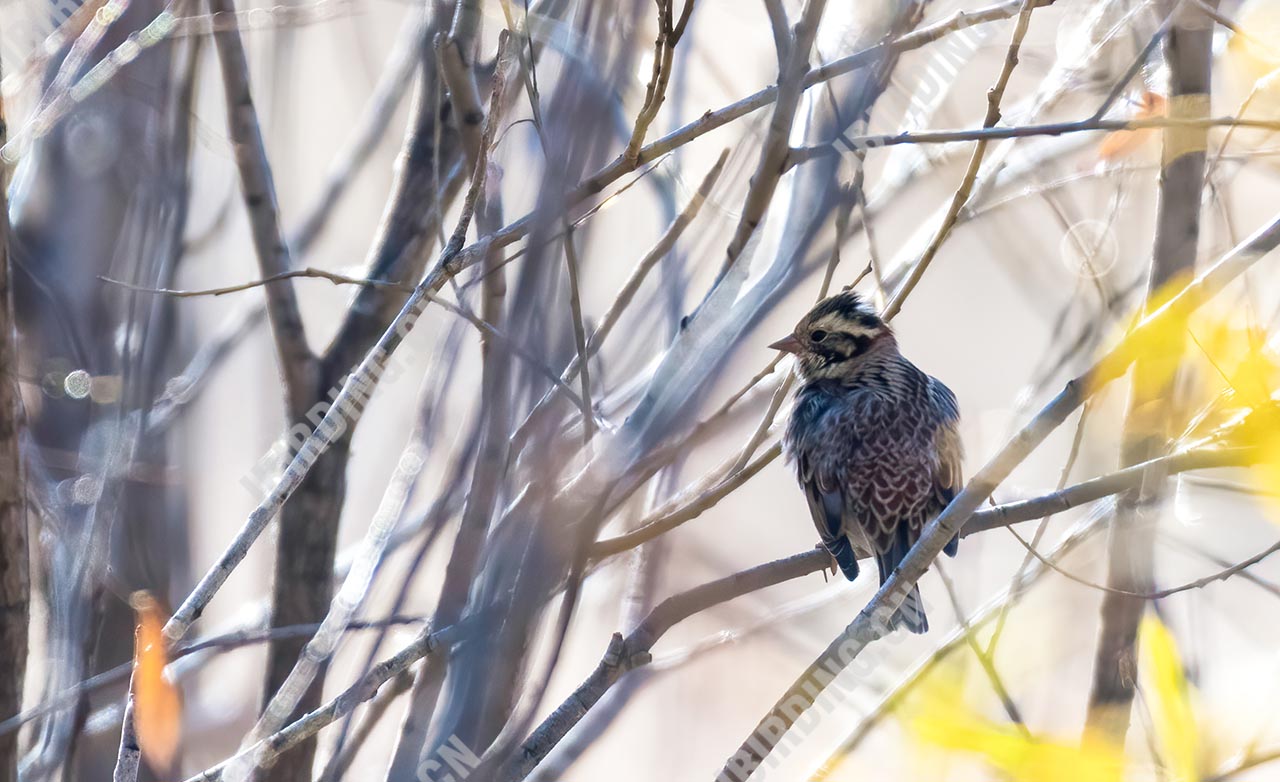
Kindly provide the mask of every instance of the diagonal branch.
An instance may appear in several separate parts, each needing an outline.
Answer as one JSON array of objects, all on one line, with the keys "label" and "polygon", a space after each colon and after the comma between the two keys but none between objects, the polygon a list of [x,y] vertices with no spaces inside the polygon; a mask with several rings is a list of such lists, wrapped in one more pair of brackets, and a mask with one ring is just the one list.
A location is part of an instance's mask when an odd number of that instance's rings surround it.
[{"label": "diagonal branch", "polygon": [[968,482],[942,513],[927,526],[909,554],[854,621],[828,645],[827,649],[807,668],[764,717],[720,772],[719,780],[747,779],[773,750],[798,718],[809,710],[830,679],[830,671],[840,671],[852,664],[866,647],[886,634],[893,614],[944,547],[962,528],[994,491],[1086,398],[1124,373],[1133,358],[1133,345],[1150,344],[1151,336],[1188,315],[1280,244],[1280,216],[1243,242],[1156,311],[1146,316],[1121,342],[1084,373],[1072,380]]},{"label": "diagonal branch", "polygon": [[[263,766],[277,762],[281,755],[352,711],[362,703],[373,698],[384,684],[408,670],[416,662],[428,658],[462,640],[468,631],[482,626],[483,614],[437,630],[425,629],[411,642],[395,654],[381,662],[331,701],[274,734],[241,751],[236,757],[253,754]],[[671,627],[698,612],[751,592],[820,571],[825,568],[829,558],[824,549],[814,549],[803,553],[755,567],[692,589],[669,598],[653,610],[629,638],[637,655],[648,650]],[[231,758],[188,778],[185,782],[210,782],[221,779],[221,774],[236,758]],[[632,655],[628,661],[636,663],[643,661],[645,657]]]},{"label": "diagonal branch", "polygon": [[742,213],[729,244],[719,277],[723,277],[738,260],[762,220],[788,164],[790,136],[805,88],[805,78],[809,72],[808,64],[820,21],[825,10],[826,0],[807,0],[790,42],[786,60],[780,68],[774,110],[761,149],[759,160],[743,205]]},{"label": "diagonal branch", "polygon": [[[905,301],[924,274],[955,226],[963,209],[968,201],[978,177],[990,141],[984,138],[978,140],[961,183],[934,238],[886,308],[883,317],[890,321],[900,310]],[[1036,0],[1025,0],[1016,22],[1011,41],[1008,47],[1004,64],[995,84],[990,88],[987,98],[987,111],[983,124],[984,129],[994,128],[1002,118],[1001,105],[1006,89],[1019,60],[1019,54],[1030,23],[1031,16],[1036,7]]]},{"label": "diagonal branch", "polygon": [[829,565],[829,555],[822,547],[750,569],[700,586],[667,599],[653,609],[641,624],[625,638],[619,633],[614,634],[602,659],[594,671],[525,741],[519,754],[501,776],[505,780],[523,780],[528,774],[624,673],[651,660],[651,648],[667,630],[690,616],[748,593],[823,570]]}]

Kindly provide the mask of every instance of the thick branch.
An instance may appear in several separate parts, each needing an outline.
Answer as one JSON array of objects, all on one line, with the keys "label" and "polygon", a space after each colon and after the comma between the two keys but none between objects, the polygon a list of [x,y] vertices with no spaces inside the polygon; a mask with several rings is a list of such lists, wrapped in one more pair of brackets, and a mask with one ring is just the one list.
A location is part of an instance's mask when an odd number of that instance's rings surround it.
[{"label": "thick branch", "polygon": [[[251,92],[248,65],[239,30],[230,29],[214,34],[225,91],[230,139],[234,147],[243,195],[251,225],[253,241],[262,275],[266,277],[288,271],[292,266],[291,256],[282,231],[273,177]],[[295,292],[290,284],[270,286],[266,291],[268,313],[285,384],[285,391],[290,417],[300,417],[311,403],[317,363],[307,344]],[[231,14],[235,12],[234,0],[208,0],[214,14]]]},{"label": "thick branch", "polygon": [[[1122,495],[1112,525],[1108,551],[1108,591],[1104,596],[1085,730],[1123,745],[1129,725],[1136,684],[1138,629],[1148,600],[1133,593],[1151,593],[1154,583],[1154,547],[1159,508],[1165,497],[1164,481],[1156,475]],[[1173,127],[1165,130],[1156,236],[1147,296],[1149,302],[1158,299],[1169,285],[1194,271],[1197,254],[1208,135],[1205,129]],[[1140,356],[1135,363],[1130,403],[1122,446],[1122,460],[1127,463],[1149,459],[1167,450],[1171,429],[1179,424],[1174,419],[1178,355]],[[1212,47],[1212,22],[1187,3],[1173,7],[1173,24],[1165,43],[1165,56],[1170,74],[1169,115],[1175,119],[1203,118],[1209,107]],[[1184,340],[1179,330],[1176,343],[1180,349]]]},{"label": "thick branch", "polygon": [[[21,410],[17,351],[9,250],[10,230],[7,195],[7,178],[0,166],[0,660],[5,660],[0,675],[0,714],[16,713],[21,707],[27,657],[30,590],[25,484],[19,449]],[[0,782],[17,782],[18,738],[16,733],[0,737]],[[7,140],[3,97],[0,95],[0,148]]]},{"label": "thick branch", "polygon": [[[483,415],[479,449],[473,469],[470,488],[432,622],[436,627],[456,624],[462,617],[490,521],[501,490],[508,455],[511,403],[511,359],[500,343],[487,340],[482,343],[480,410]],[[386,777],[391,782],[414,780],[448,667],[448,659],[441,664],[421,667],[415,675],[408,703]],[[498,251],[489,252],[482,270],[482,315],[486,320],[502,324],[506,309],[506,280]],[[479,141],[478,160],[483,162],[496,123],[501,90],[505,75],[502,60],[506,40],[505,33],[499,48],[499,64],[494,76],[487,133]],[[479,213],[483,229],[500,219],[501,204],[486,200]],[[458,15],[464,14],[463,0],[459,0]]]}]

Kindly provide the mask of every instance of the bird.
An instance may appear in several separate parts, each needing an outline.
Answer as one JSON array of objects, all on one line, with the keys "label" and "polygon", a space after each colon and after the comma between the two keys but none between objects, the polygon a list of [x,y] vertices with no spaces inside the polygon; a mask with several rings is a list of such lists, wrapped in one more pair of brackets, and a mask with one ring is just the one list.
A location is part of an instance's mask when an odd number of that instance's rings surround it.
[{"label": "bird", "polygon": [[[784,449],[806,497],[822,543],[849,582],[858,577],[857,551],[875,556],[882,586],[918,539],[924,526],[941,512],[961,488],[963,448],[959,433],[959,406],[954,392],[903,356],[892,328],[857,293],[848,290],[818,302],[788,336],[769,347],[793,354],[799,385],[783,438]],[[919,635],[929,630],[918,586],[913,589],[889,624],[891,629],[903,627]],[[951,539],[943,550],[950,556],[957,554],[958,538]]]}]

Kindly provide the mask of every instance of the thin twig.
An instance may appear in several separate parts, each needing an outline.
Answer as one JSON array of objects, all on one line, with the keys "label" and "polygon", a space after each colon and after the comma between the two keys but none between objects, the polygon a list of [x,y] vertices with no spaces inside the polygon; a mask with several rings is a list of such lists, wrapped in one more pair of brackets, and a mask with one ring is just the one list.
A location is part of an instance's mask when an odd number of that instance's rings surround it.
[{"label": "thin twig", "polygon": [[[973,628],[961,604],[955,584],[940,561],[936,568],[965,637],[965,641],[977,659],[987,677],[993,691],[1001,702],[1006,714],[1024,739],[1031,740],[1033,736],[1025,723],[1020,709],[1014,701],[995,665],[992,655],[983,649],[977,639]],[[1045,560],[1046,564],[1051,564],[1049,560]]]},{"label": "thin twig", "polygon": [[697,0],[685,0],[678,23],[674,17],[674,0],[657,0],[659,33],[655,41],[653,56],[654,60],[650,80],[647,85],[644,103],[636,119],[630,139],[623,153],[624,159],[635,160],[638,156],[648,131],[665,100],[672,69],[675,49],[684,33]]},{"label": "thin twig", "polygon": [[[924,274],[957,223],[961,211],[969,199],[985,157],[989,141],[980,138],[969,161],[968,167],[932,242],[928,246],[884,311],[883,317],[889,321],[900,311],[903,304]],[[1001,73],[987,94],[987,111],[983,124],[984,129],[993,129],[1002,119],[1001,103],[1012,74],[1018,63],[1022,44],[1028,30],[1032,13],[1036,7],[1035,0],[1025,0],[1019,14]]]},{"label": "thin twig", "polygon": [[[849,143],[873,149],[914,144],[947,144],[971,141],[1014,139],[1037,137],[1056,137],[1088,132],[1154,129],[1171,130],[1205,130],[1217,127],[1232,127],[1280,130],[1280,120],[1267,120],[1242,118],[1233,116],[1198,118],[1170,118],[1160,117],[1106,120],[1090,118],[1080,120],[1001,127],[951,130],[909,131],[893,134],[880,134],[849,137]],[[805,147],[790,152],[797,162],[833,155],[837,152],[833,146]]]},{"label": "thin twig", "polygon": [[588,351],[585,322],[581,302],[579,278],[580,263],[574,241],[574,230],[567,226],[563,240],[569,288],[569,296],[571,323],[579,372],[580,390],[579,402],[582,422],[584,443],[590,443],[595,432],[594,415],[591,392],[590,358]]},{"label": "thin twig", "polygon": [[1059,566],[1047,561],[1033,546],[1010,527],[1009,531],[1031,556],[1072,582],[1106,594],[1135,600],[1148,601],[1164,599],[1183,592],[1200,589],[1219,581],[1225,581],[1261,562],[1280,550],[1280,542],[1275,543],[1258,553],[1206,576],[1172,587],[1146,592],[1138,592],[1098,583],[1082,578]]},{"label": "thin twig", "polygon": [[597,561],[637,547],[697,517],[747,482],[781,454],[781,444],[775,444],[750,463],[736,470],[713,486],[700,492],[691,499],[674,507],[664,506],[640,522],[634,530],[596,543],[591,549],[591,559]]},{"label": "thin twig", "polygon": [[[593,332],[587,345],[586,355],[588,359],[596,355],[623,315],[633,302],[652,269],[668,254],[702,208],[723,171],[729,150],[725,148],[682,211],[672,222],[655,243],[637,263]],[[517,445],[522,444],[553,398],[550,388],[526,416],[511,438]],[[566,384],[575,380],[582,359],[576,354],[559,377]]]},{"label": "thin twig", "polygon": [[[831,755],[814,776],[811,782],[825,782],[854,751],[887,714],[891,714],[898,704],[933,671],[964,643],[970,634],[980,629],[995,618],[998,612],[1009,610],[1021,600],[1031,586],[1051,570],[1034,564],[1031,568],[1024,569],[1002,595],[968,618],[931,654],[922,661],[882,697],[857,724],[849,735]],[[1102,519],[1111,512],[1109,508],[1105,508],[1075,527],[1047,556],[1050,561],[1061,561],[1066,555],[1075,550],[1100,528]]]},{"label": "thin twig", "polygon": [[[99,275],[99,280],[134,291],[180,298],[193,298],[209,296],[221,296],[265,286],[284,280],[304,278],[323,279],[337,285],[352,285],[390,288],[412,293],[415,287],[387,281],[356,278],[312,267],[285,272],[263,279],[208,289],[172,289],[141,286]],[[552,382],[548,395],[565,394],[574,405],[581,405],[581,399],[562,377],[558,375],[539,358],[493,324],[479,317],[469,310],[449,301],[434,293],[426,292],[424,299],[461,318],[476,328],[482,335],[502,341],[511,351]]]}]

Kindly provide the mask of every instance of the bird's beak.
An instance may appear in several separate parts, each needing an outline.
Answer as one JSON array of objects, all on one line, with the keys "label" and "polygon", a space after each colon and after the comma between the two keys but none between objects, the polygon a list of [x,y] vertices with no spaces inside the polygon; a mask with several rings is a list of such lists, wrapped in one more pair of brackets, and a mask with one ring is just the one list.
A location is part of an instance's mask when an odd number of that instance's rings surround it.
[{"label": "bird's beak", "polygon": [[769,345],[771,349],[782,351],[789,353],[796,354],[800,351],[801,343],[793,333],[784,338]]}]

